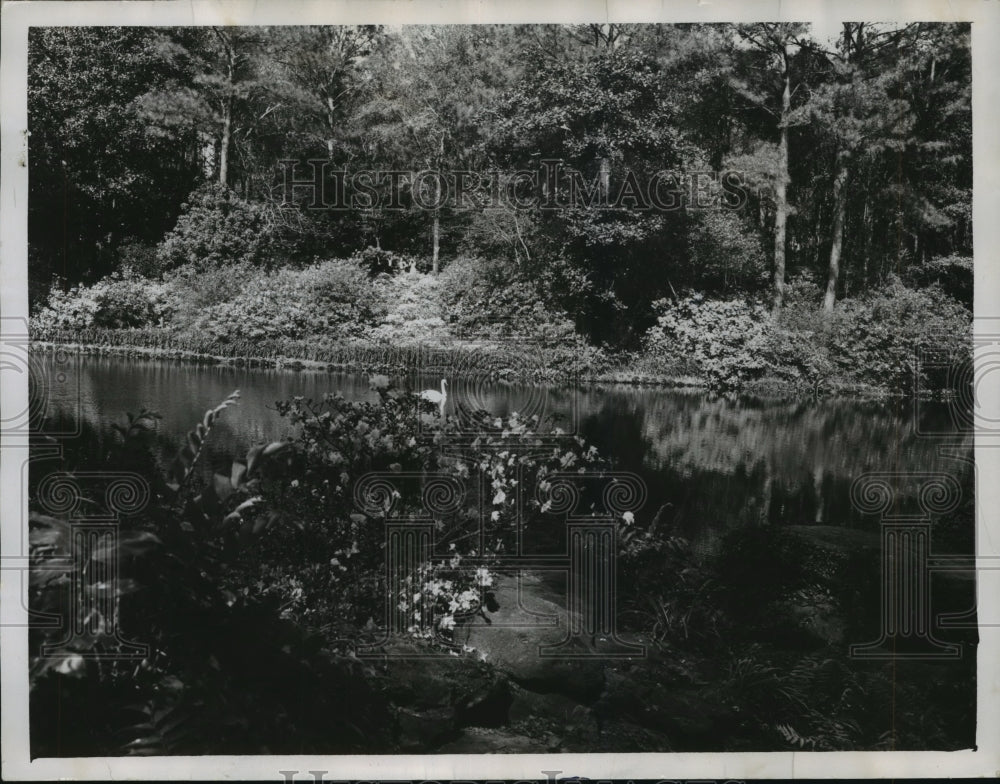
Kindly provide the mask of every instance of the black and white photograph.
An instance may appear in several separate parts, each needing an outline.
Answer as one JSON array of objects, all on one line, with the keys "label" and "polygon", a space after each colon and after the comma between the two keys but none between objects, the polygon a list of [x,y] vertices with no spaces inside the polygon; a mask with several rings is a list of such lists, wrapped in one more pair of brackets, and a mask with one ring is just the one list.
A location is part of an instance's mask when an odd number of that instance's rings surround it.
[{"label": "black and white photograph", "polygon": [[1000,284],[995,263],[997,156],[997,91],[982,56],[999,29],[997,9],[975,1],[946,4],[699,5],[631,12],[604,5],[508,17],[491,3],[283,6],[229,3],[4,3],[3,100],[2,435],[4,778],[211,778],[215,757],[242,759],[241,777],[280,781],[343,780],[369,758],[404,777],[492,777],[507,769],[529,779],[608,775],[656,778],[684,759],[701,775],[739,776],[744,757],[819,776],[897,770],[915,776],[995,773],[998,665],[996,437],[1000,430]]}]

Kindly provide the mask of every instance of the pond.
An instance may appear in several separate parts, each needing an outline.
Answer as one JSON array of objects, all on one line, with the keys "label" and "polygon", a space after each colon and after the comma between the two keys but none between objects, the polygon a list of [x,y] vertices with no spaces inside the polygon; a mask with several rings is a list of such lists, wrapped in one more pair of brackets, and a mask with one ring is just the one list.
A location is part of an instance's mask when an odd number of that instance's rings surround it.
[{"label": "pond", "polygon": [[[455,417],[478,407],[502,416],[514,411],[527,416],[534,414],[570,433],[579,433],[622,469],[640,475],[649,494],[643,514],[650,517],[665,505],[663,518],[701,549],[712,550],[722,535],[733,527],[767,523],[876,526],[852,505],[850,487],[865,472],[927,472],[951,474],[965,487],[971,486],[973,437],[962,429],[955,403],[896,399],[883,402],[836,399],[807,399],[789,402],[723,398],[701,391],[615,386],[545,386],[452,378],[445,412]],[[348,399],[378,400],[365,374],[301,370],[252,369],[151,360],[42,355],[36,356],[38,377],[45,379],[47,427],[50,432],[86,432],[73,446],[82,450],[101,449],[112,424],[145,407],[162,414],[157,441],[165,457],[175,453],[188,429],[236,388],[242,392],[240,406],[227,410],[210,438],[204,465],[223,470],[252,444],[278,439],[293,432],[290,424],[277,413],[274,402],[299,395],[319,399],[325,392],[340,392]],[[418,390],[440,388],[440,378],[393,378],[393,382]]]}]

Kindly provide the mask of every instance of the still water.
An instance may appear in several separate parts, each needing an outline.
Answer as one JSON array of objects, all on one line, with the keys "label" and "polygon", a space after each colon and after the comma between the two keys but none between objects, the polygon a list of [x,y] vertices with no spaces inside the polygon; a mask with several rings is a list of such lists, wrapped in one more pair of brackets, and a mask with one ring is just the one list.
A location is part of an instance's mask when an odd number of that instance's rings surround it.
[{"label": "still water", "polygon": [[[648,499],[642,515],[649,518],[666,504],[662,518],[702,548],[710,549],[729,528],[766,522],[779,524],[875,525],[852,506],[850,488],[855,479],[868,472],[929,472],[951,474],[965,487],[971,487],[973,436],[962,430],[955,403],[898,400],[871,402],[853,400],[807,399],[792,402],[720,398],[709,393],[608,385],[571,388],[455,379],[450,379],[446,413],[461,417],[465,410],[482,408],[504,417],[513,411],[550,420],[567,432],[579,434],[616,462],[618,469],[638,473],[647,485]],[[294,428],[275,409],[275,401],[298,396],[317,398],[328,392],[340,392],[348,399],[376,401],[366,375],[358,374],[191,365],[177,362],[108,358],[36,356],[37,369],[49,432],[75,432],[83,423],[89,438],[77,441],[80,448],[97,450],[111,437],[110,425],[145,407],[162,414],[157,442],[165,457],[175,452],[189,428],[236,388],[241,392],[241,404],[226,411],[210,438],[204,464],[223,470],[250,446],[290,435]],[[440,378],[393,378],[394,383],[417,390],[440,388]]]}]

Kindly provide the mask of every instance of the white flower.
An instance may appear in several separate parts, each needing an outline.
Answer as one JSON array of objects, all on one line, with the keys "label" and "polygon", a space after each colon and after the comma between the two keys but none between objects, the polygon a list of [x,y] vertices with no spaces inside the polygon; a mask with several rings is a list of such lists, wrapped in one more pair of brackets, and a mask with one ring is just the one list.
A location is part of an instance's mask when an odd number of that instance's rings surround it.
[{"label": "white flower", "polygon": [[65,675],[79,675],[84,667],[84,660],[81,655],[76,654],[65,657],[56,668],[56,671]]},{"label": "white flower", "polygon": [[476,570],[475,577],[477,584],[481,586],[491,586],[493,583],[493,577],[487,568],[480,567]]},{"label": "white flower", "polygon": [[630,525],[634,523],[634,516],[631,511],[627,511],[623,513],[622,517],[626,524]]},{"label": "white flower", "polygon": [[455,621],[454,616],[450,615],[445,615],[440,620],[439,625],[441,629],[449,630],[455,628]]},{"label": "white flower", "polygon": [[500,512],[498,511],[493,511],[491,514],[491,520],[495,522],[499,520],[500,516]]}]

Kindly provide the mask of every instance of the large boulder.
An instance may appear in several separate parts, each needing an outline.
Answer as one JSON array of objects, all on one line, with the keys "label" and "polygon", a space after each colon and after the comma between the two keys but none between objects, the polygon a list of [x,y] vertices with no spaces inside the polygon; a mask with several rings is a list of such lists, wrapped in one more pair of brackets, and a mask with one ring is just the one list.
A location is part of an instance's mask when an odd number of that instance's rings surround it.
[{"label": "large boulder", "polygon": [[[597,699],[603,688],[603,670],[606,659],[600,658],[601,640],[570,639],[570,632],[577,620],[563,606],[564,598],[537,573],[501,576],[495,588],[495,596],[499,607],[493,612],[470,619],[456,629],[455,641],[471,647],[488,662],[522,686],[535,692],[563,694],[585,703]],[[567,645],[554,649],[568,640]]]},{"label": "large boulder", "polygon": [[425,751],[458,737],[462,728],[470,726],[496,727],[506,725],[512,699],[507,678],[474,656],[462,655],[400,639],[385,648],[386,658],[380,667],[383,694],[395,706],[397,739],[400,749],[406,751]]}]

